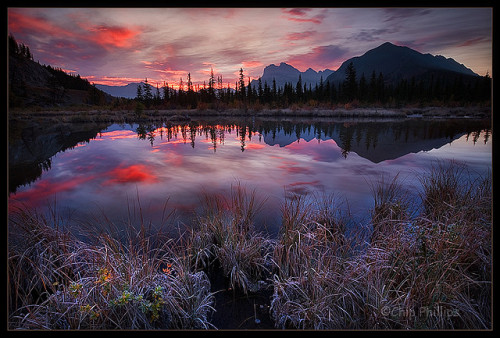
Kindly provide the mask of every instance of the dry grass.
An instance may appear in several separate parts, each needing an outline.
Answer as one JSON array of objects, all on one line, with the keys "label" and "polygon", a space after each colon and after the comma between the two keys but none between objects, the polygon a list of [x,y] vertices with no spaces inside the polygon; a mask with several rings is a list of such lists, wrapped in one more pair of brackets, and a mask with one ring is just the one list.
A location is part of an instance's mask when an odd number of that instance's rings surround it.
[{"label": "dry grass", "polygon": [[[47,329],[92,329],[213,328],[206,316],[212,309],[213,296],[206,273],[217,264],[231,286],[247,293],[259,291],[259,282],[268,279],[273,287],[270,312],[277,328],[325,329],[490,329],[492,325],[492,227],[492,199],[491,176],[473,178],[461,164],[440,162],[419,178],[423,188],[420,201],[407,199],[397,176],[387,183],[382,179],[372,185],[374,204],[371,214],[372,235],[368,242],[346,236],[350,217],[343,212],[344,207],[335,196],[288,196],[282,206],[282,224],[277,240],[271,240],[255,231],[255,216],[264,202],[257,199],[255,191],[248,191],[239,184],[233,185],[229,196],[204,194],[203,208],[194,227],[176,241],[148,232],[143,223],[138,231],[128,231],[125,238],[107,233],[96,235],[90,243],[77,240],[59,225],[55,216],[49,218],[24,210],[11,214],[9,224],[9,327],[14,328]],[[419,210],[418,214],[408,210]]]},{"label": "dry grass", "polygon": [[10,222],[13,237],[19,236],[15,244],[9,245],[9,275],[11,302],[10,327],[34,329],[98,329],[211,328],[206,316],[212,309],[213,296],[210,291],[210,283],[204,272],[191,272],[189,261],[176,250],[171,240],[164,241],[161,246],[153,246],[142,230],[126,241],[104,234],[99,234],[95,244],[90,245],[80,241],[68,234],[54,229],[45,218],[20,210]]},{"label": "dry grass", "polygon": [[224,275],[229,278],[230,288],[240,288],[245,294],[258,289],[258,281],[264,278],[268,272],[269,256],[271,241],[261,234],[255,231],[254,222],[255,215],[260,209],[265,201],[257,201],[255,191],[248,193],[239,183],[232,186],[229,198],[219,194],[204,194],[202,214],[198,218],[196,226],[190,231],[187,246],[195,268],[207,268],[217,261],[222,268]]},{"label": "dry grass", "polygon": [[314,329],[491,329],[491,209],[491,176],[472,180],[465,174],[462,166],[454,162],[434,167],[423,177],[422,212],[416,216],[409,213],[409,204],[396,177],[388,184],[382,180],[373,185],[374,205],[372,216],[373,233],[365,251],[352,251],[344,245],[340,251],[337,236],[324,236],[325,230],[314,221],[311,205],[297,198],[284,204],[282,234],[275,248],[273,259],[278,268],[274,276],[274,291],[271,308],[276,327]]}]

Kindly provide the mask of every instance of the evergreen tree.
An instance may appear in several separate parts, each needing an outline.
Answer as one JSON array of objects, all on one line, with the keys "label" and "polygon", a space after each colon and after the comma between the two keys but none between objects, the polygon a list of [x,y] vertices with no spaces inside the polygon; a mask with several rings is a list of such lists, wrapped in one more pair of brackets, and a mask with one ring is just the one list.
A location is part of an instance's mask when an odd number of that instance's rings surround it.
[{"label": "evergreen tree", "polygon": [[376,90],[376,100],[382,102],[382,103],[385,102],[385,87],[383,74],[380,71],[377,79]]},{"label": "evergreen tree", "polygon": [[17,42],[13,36],[14,35],[9,34],[8,39],[9,55],[15,56],[19,55],[19,47]]},{"label": "evergreen tree", "polygon": [[139,83],[137,87],[136,99],[139,101],[143,101],[144,99],[142,87],[141,83]]},{"label": "evergreen tree", "polygon": [[368,88],[366,80],[364,73],[361,76],[359,83],[358,93],[358,97],[360,101],[366,101],[368,96]]},{"label": "evergreen tree", "polygon": [[163,97],[164,103],[167,103],[169,100],[169,95],[170,97],[169,91],[168,82],[167,84],[164,80],[164,84],[162,88],[163,90]]},{"label": "evergreen tree", "polygon": [[240,96],[243,101],[245,100],[245,87],[243,69],[241,68],[240,67],[239,74],[238,89]]},{"label": "evergreen tree", "polygon": [[296,88],[296,96],[297,101],[299,101],[301,100],[303,96],[302,79],[300,74],[299,73],[298,83],[297,81]]},{"label": "evergreen tree", "polygon": [[273,76],[272,87],[272,100],[274,103],[277,99],[277,95],[278,95],[277,91],[277,87],[275,78]]},{"label": "evergreen tree", "polygon": [[259,77],[258,80],[258,92],[259,102],[262,103],[263,103],[263,90],[261,77]]},{"label": "evergreen tree", "polygon": [[191,80],[191,76],[189,72],[188,71],[187,82],[187,88],[188,94],[193,91],[193,85]]},{"label": "evergreen tree", "polygon": [[264,84],[264,94],[263,92],[264,98],[264,102],[266,103],[270,103],[271,99],[271,92],[270,88],[267,83],[267,81],[265,81]]},{"label": "evergreen tree", "polygon": [[345,79],[343,87],[344,91],[344,96],[347,101],[351,101],[355,99],[357,96],[357,90],[356,71],[352,61],[351,61],[347,67],[345,73]]},{"label": "evergreen tree", "polygon": [[160,104],[161,96],[160,97],[160,92],[158,83],[157,82],[156,90],[154,98],[155,104],[158,105]]},{"label": "evergreen tree", "polygon": [[252,89],[251,84],[250,77],[248,77],[248,81],[247,90],[246,89],[247,93],[247,97],[248,103],[252,103],[253,97]]},{"label": "evergreen tree", "polygon": [[318,87],[317,100],[322,100],[324,95],[324,87],[323,76],[321,76],[320,79],[320,83]]},{"label": "evergreen tree", "polygon": [[145,79],[144,88],[144,100],[147,107],[148,107],[151,105],[153,97],[151,90],[151,88],[148,82],[147,78]]},{"label": "evergreen tree", "polygon": [[213,68],[211,68],[210,76],[209,80],[208,89],[209,100],[212,101],[215,97],[215,79],[213,71]]},{"label": "evergreen tree", "polygon": [[224,99],[223,98],[223,80],[222,75],[221,75],[217,77],[217,87],[218,85],[217,92],[217,98],[220,100]]}]

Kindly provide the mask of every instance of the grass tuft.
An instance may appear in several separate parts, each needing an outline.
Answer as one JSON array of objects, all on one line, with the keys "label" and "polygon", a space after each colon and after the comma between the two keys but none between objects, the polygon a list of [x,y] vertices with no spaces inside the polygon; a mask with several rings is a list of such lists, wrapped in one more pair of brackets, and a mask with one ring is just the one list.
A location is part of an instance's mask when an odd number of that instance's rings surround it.
[{"label": "grass tuft", "polygon": [[232,186],[230,195],[205,194],[195,224],[175,241],[160,233],[153,233],[141,219],[140,229],[122,228],[109,222],[110,231],[85,235],[86,242],[79,240],[63,227],[55,216],[47,217],[22,208],[9,215],[8,281],[9,301],[9,327],[19,329],[214,329],[208,319],[214,299],[207,273],[222,272],[230,287],[247,294],[261,291],[267,281],[273,286],[269,312],[276,328],[326,329],[492,329],[492,201],[491,174],[481,177],[473,177],[464,165],[454,162],[440,162],[419,178],[423,188],[420,199],[411,200],[407,198],[397,175],[389,183],[382,179],[372,184],[374,206],[371,212],[372,235],[368,242],[361,236],[352,238],[346,234],[352,233],[350,217],[336,196],[308,196],[287,194],[282,207],[282,223],[277,239],[273,240],[255,231],[255,217],[265,201],[258,200],[255,190],[250,191],[238,184]]}]

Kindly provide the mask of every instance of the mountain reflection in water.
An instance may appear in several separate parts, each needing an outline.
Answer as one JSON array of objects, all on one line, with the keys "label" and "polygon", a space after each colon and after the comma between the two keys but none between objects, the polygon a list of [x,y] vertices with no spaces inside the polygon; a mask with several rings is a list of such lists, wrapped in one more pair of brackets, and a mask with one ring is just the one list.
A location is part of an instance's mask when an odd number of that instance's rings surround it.
[{"label": "mountain reflection in water", "polygon": [[316,193],[333,194],[347,201],[350,212],[366,213],[373,204],[369,184],[384,176],[392,177],[398,173],[407,178],[404,182],[406,190],[415,192],[418,186],[416,175],[428,169],[433,161],[441,159],[452,159],[464,162],[477,174],[485,174],[491,167],[491,128],[489,120],[439,119],[406,119],[382,121],[348,120],[332,122],[327,120],[257,119],[200,120],[176,124],[172,123],[119,125],[104,125],[74,124],[65,129],[19,128],[9,139],[9,207],[22,203],[28,206],[40,208],[45,206],[57,197],[57,206],[76,218],[89,219],[101,211],[111,220],[123,220],[136,217],[137,208],[149,216],[153,224],[164,222],[166,200],[168,208],[177,210],[178,222],[187,222],[199,205],[202,192],[226,194],[234,182],[240,182],[267,200],[258,220],[266,230],[275,233],[279,224],[280,204],[287,193],[305,194]]}]

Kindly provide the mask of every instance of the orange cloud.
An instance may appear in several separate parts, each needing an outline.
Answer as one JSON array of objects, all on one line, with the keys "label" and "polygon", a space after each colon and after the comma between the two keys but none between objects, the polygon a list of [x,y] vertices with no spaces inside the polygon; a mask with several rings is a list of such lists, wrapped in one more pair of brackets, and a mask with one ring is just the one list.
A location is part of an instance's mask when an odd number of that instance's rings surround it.
[{"label": "orange cloud", "polygon": [[89,39],[103,47],[107,48],[110,46],[121,48],[126,48],[132,46],[133,38],[140,33],[140,31],[127,28],[123,27],[113,26],[106,26],[102,25],[97,27],[90,29],[91,34]]},{"label": "orange cloud", "polygon": [[89,176],[72,177],[66,180],[46,179],[38,181],[28,190],[16,193],[15,200],[9,201],[9,211],[12,211],[15,207],[20,205],[20,203],[33,207],[41,205],[43,202],[59,193],[72,190],[81,184],[94,179],[96,175],[87,175]]},{"label": "orange cloud", "polygon": [[145,165],[137,164],[138,165],[133,165],[123,168],[116,168],[112,170],[107,174],[113,177],[102,184],[106,185],[116,183],[122,183],[141,182],[152,183],[157,181],[157,177],[151,173],[151,171]]},{"label": "orange cloud", "polygon": [[103,139],[104,138],[113,140],[117,139],[136,138],[138,134],[130,130],[116,130],[114,131],[106,132],[102,134]]},{"label": "orange cloud", "polygon": [[265,148],[265,145],[261,144],[252,143],[245,145],[245,149],[260,149]]},{"label": "orange cloud", "polygon": [[253,68],[263,66],[263,63],[262,63],[258,61],[243,61],[242,64],[243,68]]},{"label": "orange cloud", "polygon": [[96,84],[106,85],[117,86],[123,86],[128,84],[132,82],[139,82],[144,81],[144,78],[122,77],[115,77],[103,76],[99,77],[93,76],[86,76],[85,78],[90,82],[92,82]]}]

